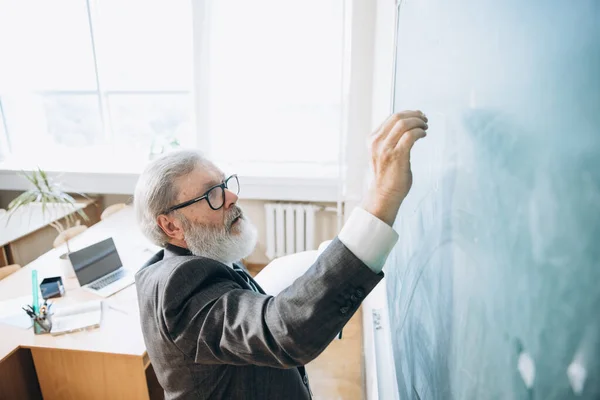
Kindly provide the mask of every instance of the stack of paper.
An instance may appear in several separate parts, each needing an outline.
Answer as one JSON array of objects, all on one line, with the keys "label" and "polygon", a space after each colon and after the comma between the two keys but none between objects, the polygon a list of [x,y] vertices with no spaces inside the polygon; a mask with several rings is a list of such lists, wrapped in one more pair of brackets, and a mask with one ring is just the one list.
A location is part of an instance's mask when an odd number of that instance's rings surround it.
[{"label": "stack of paper", "polygon": [[32,321],[22,308],[27,305],[32,303],[32,296],[22,296],[16,298],[5,300],[0,302],[0,323],[11,325],[24,329],[29,329],[32,325]]},{"label": "stack of paper", "polygon": [[92,301],[70,306],[60,306],[52,310],[52,326],[51,335],[57,335],[62,334],[88,328],[93,327],[98,327],[100,324],[102,316],[102,301]]}]

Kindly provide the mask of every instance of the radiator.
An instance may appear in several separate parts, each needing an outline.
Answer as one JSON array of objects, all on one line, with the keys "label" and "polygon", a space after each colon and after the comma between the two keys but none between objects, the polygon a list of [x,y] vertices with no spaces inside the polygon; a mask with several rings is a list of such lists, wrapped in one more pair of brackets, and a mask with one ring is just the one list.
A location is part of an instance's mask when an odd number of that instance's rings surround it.
[{"label": "radiator", "polygon": [[266,221],[266,256],[271,259],[307,250],[316,250],[315,235],[315,213],[323,207],[307,204],[265,203]]}]

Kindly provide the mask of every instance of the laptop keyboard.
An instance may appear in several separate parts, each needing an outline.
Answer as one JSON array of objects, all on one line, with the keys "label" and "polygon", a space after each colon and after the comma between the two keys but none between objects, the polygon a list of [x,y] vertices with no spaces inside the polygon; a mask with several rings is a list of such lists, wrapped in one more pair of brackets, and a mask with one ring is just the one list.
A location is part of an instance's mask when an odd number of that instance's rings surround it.
[{"label": "laptop keyboard", "polygon": [[116,281],[123,277],[126,273],[124,269],[120,269],[105,277],[91,285],[89,287],[95,290],[99,290]]}]

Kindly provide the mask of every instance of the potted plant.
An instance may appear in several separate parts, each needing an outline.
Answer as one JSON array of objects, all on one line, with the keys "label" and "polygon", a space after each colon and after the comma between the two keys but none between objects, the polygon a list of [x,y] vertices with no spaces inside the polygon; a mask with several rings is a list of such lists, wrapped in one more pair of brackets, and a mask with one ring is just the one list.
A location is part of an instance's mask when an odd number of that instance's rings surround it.
[{"label": "potted plant", "polygon": [[[43,220],[50,221],[49,225],[55,229],[58,234],[57,238],[64,238],[64,242],[66,246],[67,252],[61,255],[61,259],[68,261],[68,254],[70,253],[69,240],[71,236],[67,234],[69,230],[73,230],[80,225],[80,221],[77,217],[78,214],[84,221],[90,220],[82,208],[78,206],[74,198],[63,190],[60,184],[48,177],[47,173],[39,168],[30,173],[22,172],[22,175],[32,184],[32,188],[22,193],[8,204],[8,209],[7,224],[11,217],[13,217],[17,211],[28,205],[38,205],[41,209]],[[88,197],[80,193],[75,193],[86,198]],[[59,213],[65,217],[58,218]]]}]

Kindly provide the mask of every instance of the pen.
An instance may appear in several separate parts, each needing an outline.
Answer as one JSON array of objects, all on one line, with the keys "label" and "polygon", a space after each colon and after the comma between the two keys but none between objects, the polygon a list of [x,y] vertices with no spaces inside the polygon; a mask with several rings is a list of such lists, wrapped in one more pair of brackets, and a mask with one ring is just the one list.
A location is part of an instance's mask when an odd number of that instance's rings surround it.
[{"label": "pen", "polygon": [[37,316],[31,311],[30,310],[23,307],[21,308],[30,316],[28,317],[34,318]]}]

